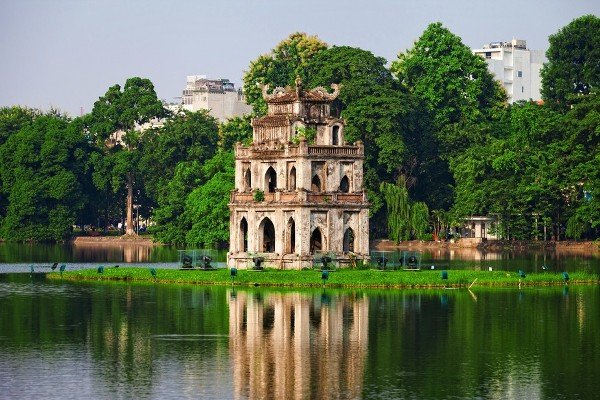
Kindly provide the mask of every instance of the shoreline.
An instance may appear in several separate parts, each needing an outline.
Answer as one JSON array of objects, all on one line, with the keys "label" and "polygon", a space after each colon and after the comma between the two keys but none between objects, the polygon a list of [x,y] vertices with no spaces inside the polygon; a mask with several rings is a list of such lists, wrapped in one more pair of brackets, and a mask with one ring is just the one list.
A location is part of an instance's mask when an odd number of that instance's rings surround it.
[{"label": "shoreline", "polygon": [[102,245],[106,246],[117,245],[132,245],[155,246],[162,246],[162,244],[153,241],[152,236],[127,236],[124,235],[120,236],[77,236],[69,241],[74,245]]},{"label": "shoreline", "polygon": [[512,250],[517,251],[533,250],[582,251],[587,251],[600,253],[600,241],[587,241],[583,242],[571,241],[504,241],[500,240],[482,241],[478,239],[463,238],[454,242],[430,241],[407,241],[396,243],[388,239],[376,239],[371,241],[371,249],[378,251],[413,250],[464,249],[471,249],[485,251],[508,251]]}]

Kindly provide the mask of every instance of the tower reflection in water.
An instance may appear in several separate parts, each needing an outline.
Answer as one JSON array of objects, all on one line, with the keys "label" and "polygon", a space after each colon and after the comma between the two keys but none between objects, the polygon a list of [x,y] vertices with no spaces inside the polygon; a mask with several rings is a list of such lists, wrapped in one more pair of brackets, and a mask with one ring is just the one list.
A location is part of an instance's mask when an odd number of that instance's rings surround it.
[{"label": "tower reflection in water", "polygon": [[230,353],[232,358],[235,398],[356,398],[361,396],[368,343],[368,297],[361,295],[339,295],[295,293],[229,292],[230,319]]}]

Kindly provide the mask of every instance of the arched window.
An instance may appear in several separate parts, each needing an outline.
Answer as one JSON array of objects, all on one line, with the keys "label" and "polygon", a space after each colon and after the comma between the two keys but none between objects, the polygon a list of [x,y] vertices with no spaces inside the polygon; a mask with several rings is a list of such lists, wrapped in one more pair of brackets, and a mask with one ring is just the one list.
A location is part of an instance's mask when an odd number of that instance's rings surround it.
[{"label": "arched window", "polygon": [[269,218],[264,218],[259,227],[260,241],[260,248],[262,252],[270,253],[275,251],[275,230],[274,226],[272,222]]},{"label": "arched window", "polygon": [[248,224],[245,218],[242,218],[241,223],[240,221],[239,244],[239,249],[243,252],[247,252],[248,250]]},{"label": "arched window", "polygon": [[290,168],[289,179],[289,190],[295,190],[296,188],[296,171],[295,166],[292,166],[291,170]]},{"label": "arched window", "polygon": [[274,193],[276,188],[277,188],[277,176],[275,171],[273,167],[269,167],[267,171],[265,176],[265,180],[267,188],[266,187],[268,193]]},{"label": "arched window", "polygon": [[348,176],[344,176],[341,181],[340,184],[340,192],[347,193],[348,193],[350,188]]},{"label": "arched window", "polygon": [[320,192],[321,190],[321,183],[318,175],[314,175],[311,182],[311,190],[314,192]]},{"label": "arched window", "polygon": [[291,253],[295,253],[295,222],[293,218],[290,218],[287,225],[286,247],[286,253],[291,254]]},{"label": "arched window", "polygon": [[332,137],[331,144],[334,145],[338,145],[339,143],[339,127],[338,125],[334,125],[332,131]]},{"label": "arched window", "polygon": [[351,228],[347,228],[345,232],[344,231],[343,244],[343,251],[346,252],[354,252],[354,246],[355,236],[353,231]]},{"label": "arched window", "polygon": [[250,168],[247,168],[244,174],[244,190],[247,191],[251,191],[252,188],[251,183],[251,175]]},{"label": "arched window", "polygon": [[316,228],[312,233],[310,239],[310,251],[313,255],[316,252],[322,251],[323,247],[323,240],[321,232],[319,228]]}]

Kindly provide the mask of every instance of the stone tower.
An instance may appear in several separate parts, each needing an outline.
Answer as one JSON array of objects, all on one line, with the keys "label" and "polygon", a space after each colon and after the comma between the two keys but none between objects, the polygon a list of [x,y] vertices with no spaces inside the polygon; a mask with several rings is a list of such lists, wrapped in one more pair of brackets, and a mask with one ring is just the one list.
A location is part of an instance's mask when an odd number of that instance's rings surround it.
[{"label": "stone tower", "polygon": [[282,269],[312,267],[315,259],[321,254],[328,254],[341,267],[369,257],[369,236],[368,203],[363,187],[364,146],[360,141],[351,146],[344,141],[344,121],[331,115],[331,103],[338,96],[339,88],[334,83],[332,94],[322,87],[305,91],[298,79],[295,89],[278,87],[268,94],[268,86],[263,86],[262,93],[268,107],[268,115],[253,120],[253,143],[247,147],[237,143],[235,151],[235,187],[230,198],[230,250],[227,263],[231,267],[248,268],[253,266],[252,257],[263,256],[266,266]]}]

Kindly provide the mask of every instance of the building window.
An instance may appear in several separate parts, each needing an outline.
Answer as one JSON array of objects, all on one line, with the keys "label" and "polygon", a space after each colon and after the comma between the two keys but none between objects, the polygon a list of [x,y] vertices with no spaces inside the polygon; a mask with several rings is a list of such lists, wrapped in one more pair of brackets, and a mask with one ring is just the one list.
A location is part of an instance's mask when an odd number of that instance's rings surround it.
[{"label": "building window", "polygon": [[296,171],[295,166],[293,166],[290,171],[289,178],[289,190],[295,190],[296,188]]},{"label": "building window", "polygon": [[490,59],[491,58],[491,54],[493,53],[489,52],[485,52],[485,57],[486,59]]},{"label": "building window", "polygon": [[517,71],[517,77],[522,77],[523,76],[522,71]]},{"label": "building window", "polygon": [[291,218],[290,218],[287,225],[287,234],[286,253],[290,254],[295,253],[295,221]]},{"label": "building window", "polygon": [[521,89],[522,93],[524,93],[524,87],[523,86],[521,87],[522,91]]},{"label": "building window", "polygon": [[244,190],[247,191],[251,191],[251,175],[250,168],[247,168],[244,174]]},{"label": "building window", "polygon": [[340,192],[344,193],[348,193],[349,191],[349,180],[347,176],[344,176],[341,181],[340,184]]},{"label": "building window", "polygon": [[275,170],[271,167],[269,167],[266,173],[265,178],[267,188],[266,188],[268,193],[274,193],[277,186],[276,178],[277,178]]},{"label": "building window", "polygon": [[311,186],[311,190],[314,192],[320,192],[321,190],[321,183],[319,178],[318,175],[315,175],[312,179]]},{"label": "building window", "polygon": [[343,252],[347,253],[348,252],[354,252],[354,246],[355,236],[353,231],[350,227],[345,231],[343,241]]},{"label": "building window", "polygon": [[323,248],[323,243],[321,232],[319,228],[316,228],[312,233],[310,239],[310,250],[311,254],[313,254],[317,252],[320,252]]},{"label": "building window", "polygon": [[331,144],[334,145],[338,145],[339,143],[339,126],[337,125],[333,127],[332,134],[332,140]]},{"label": "building window", "polygon": [[248,239],[247,241],[248,233],[248,226],[247,222],[245,218],[242,218],[241,222],[240,223],[240,250],[243,252],[247,252],[248,248]]},{"label": "building window", "polygon": [[262,239],[261,248],[262,252],[271,253],[275,251],[275,230],[274,226],[272,222],[269,218],[265,218],[261,223],[259,230]]}]

